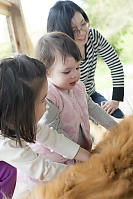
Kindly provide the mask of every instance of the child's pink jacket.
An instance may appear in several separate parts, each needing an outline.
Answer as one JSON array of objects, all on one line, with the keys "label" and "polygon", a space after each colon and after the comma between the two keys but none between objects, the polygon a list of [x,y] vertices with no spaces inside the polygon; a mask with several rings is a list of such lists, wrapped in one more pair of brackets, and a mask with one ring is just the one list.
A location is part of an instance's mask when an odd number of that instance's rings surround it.
[{"label": "child's pink jacket", "polygon": [[[90,135],[89,118],[88,109],[86,97],[86,93],[85,88],[82,82],[81,83],[80,81],[76,83],[75,87],[73,87],[68,94],[62,91],[49,82],[47,98],[48,99],[54,103],[60,111],[60,119],[62,123],[62,127],[63,129],[66,133],[68,138],[77,143],[88,150],[92,149],[91,148],[91,140]],[[39,143],[36,142],[35,144],[31,145],[32,150],[43,155],[46,159],[57,162],[65,164],[70,164],[74,163],[74,160],[70,160],[54,152],[55,151],[52,152],[47,148]],[[83,136],[80,136],[79,133],[80,125],[82,128]],[[79,141],[79,137],[83,137],[80,139]]]}]

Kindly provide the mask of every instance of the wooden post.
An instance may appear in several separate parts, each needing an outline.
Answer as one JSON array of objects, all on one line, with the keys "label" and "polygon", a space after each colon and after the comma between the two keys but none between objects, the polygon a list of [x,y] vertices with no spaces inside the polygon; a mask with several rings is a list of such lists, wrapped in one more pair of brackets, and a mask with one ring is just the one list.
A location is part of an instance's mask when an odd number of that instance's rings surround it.
[{"label": "wooden post", "polygon": [[12,4],[8,1],[4,0],[0,0],[0,14],[7,15],[5,16],[10,15],[10,14],[8,10],[8,6],[9,8]]},{"label": "wooden post", "polygon": [[33,56],[33,46],[30,38],[27,32],[24,18],[21,6],[20,0],[0,0],[0,13],[5,15],[7,16],[7,20],[9,32],[10,37],[13,48],[13,51],[17,52],[15,53],[20,53],[30,55],[28,56]]}]

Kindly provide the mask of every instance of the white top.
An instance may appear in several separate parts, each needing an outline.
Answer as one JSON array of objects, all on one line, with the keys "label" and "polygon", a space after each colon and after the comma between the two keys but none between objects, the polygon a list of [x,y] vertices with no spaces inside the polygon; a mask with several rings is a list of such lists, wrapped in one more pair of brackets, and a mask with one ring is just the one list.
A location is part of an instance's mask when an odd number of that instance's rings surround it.
[{"label": "white top", "polygon": [[[12,165],[18,169],[24,172],[29,176],[31,176],[36,179],[39,179],[44,181],[48,181],[52,178],[63,171],[67,166],[63,164],[52,162],[46,160],[40,155],[32,151],[32,150],[29,146],[25,141],[22,141],[22,148],[18,143],[17,145],[15,140],[7,138],[4,138],[1,134],[0,137],[0,160],[4,161]],[[62,134],[59,134],[54,130],[46,126],[41,122],[42,123],[38,123],[37,132],[37,140],[41,143],[45,143],[46,147],[48,145],[50,149],[60,154],[60,153],[66,157],[72,160],[77,153],[79,149],[79,145],[73,142],[67,138]]]},{"label": "white top", "polygon": [[[22,148],[17,142],[17,145],[15,140],[7,138],[4,138],[1,134],[0,136],[0,161],[4,161],[12,165],[23,172],[35,179],[46,181],[48,181],[64,170],[64,169],[68,166],[63,164],[59,163],[52,162],[45,159],[40,155],[32,151],[31,147],[26,142],[22,140]],[[42,118],[37,125],[37,130],[36,141],[41,142],[39,143],[43,144],[52,151],[53,151],[69,159],[73,159],[77,153],[79,149],[79,144],[75,143],[66,137],[65,132],[64,133],[60,126],[60,128],[58,128],[58,132],[51,127],[50,126],[58,123],[59,125],[59,110],[51,103],[49,103],[50,109],[51,111],[52,109],[52,115],[50,117],[50,121],[48,117],[46,122],[42,116]],[[116,125],[117,123],[101,108],[99,108],[99,106],[92,102],[91,97],[87,96],[88,105],[88,109],[91,116],[102,125],[106,128],[110,128]],[[54,112],[53,109],[53,105],[54,107]],[[50,122],[51,119],[51,124]],[[47,124],[48,126],[45,125]]]}]

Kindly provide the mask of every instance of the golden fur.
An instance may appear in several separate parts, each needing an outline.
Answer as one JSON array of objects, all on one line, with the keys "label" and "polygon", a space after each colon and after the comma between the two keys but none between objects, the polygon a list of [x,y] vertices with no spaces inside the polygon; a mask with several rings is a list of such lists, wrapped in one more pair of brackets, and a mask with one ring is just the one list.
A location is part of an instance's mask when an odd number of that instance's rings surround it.
[{"label": "golden fur", "polygon": [[35,188],[29,195],[27,199],[133,199],[133,115],[119,123],[117,127],[113,128],[105,137],[96,147],[94,153],[91,158],[89,162],[79,163],[73,166],[71,166],[67,169],[61,174],[50,182],[45,185],[40,185]]}]

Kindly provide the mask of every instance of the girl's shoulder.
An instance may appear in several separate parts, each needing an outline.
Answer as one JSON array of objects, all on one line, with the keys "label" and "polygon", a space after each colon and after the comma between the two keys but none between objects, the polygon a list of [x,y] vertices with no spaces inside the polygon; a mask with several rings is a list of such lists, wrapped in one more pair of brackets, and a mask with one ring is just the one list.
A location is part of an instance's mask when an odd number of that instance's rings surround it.
[{"label": "girl's shoulder", "polygon": [[100,44],[101,39],[103,42],[104,40],[104,39],[102,35],[97,29],[93,28],[89,28],[88,39],[87,46],[91,45],[90,44],[90,43],[94,45],[93,46],[97,48]]},{"label": "girl's shoulder", "polygon": [[60,90],[53,84],[50,82],[48,82],[48,88],[47,97],[46,98],[56,105],[58,108],[61,106],[62,102],[62,98]]},{"label": "girl's shoulder", "polygon": [[92,27],[90,27],[89,30],[89,34],[95,36],[97,34],[99,34],[99,31],[96,29]]},{"label": "girl's shoulder", "polygon": [[[97,29],[90,27],[92,28],[89,28],[88,38],[93,39],[91,40],[97,41],[100,36],[100,34],[98,30]],[[89,39],[88,40],[89,42]]]},{"label": "girl's shoulder", "polygon": [[48,82],[48,91],[51,90],[55,89],[56,88],[53,83],[52,84],[49,80]]},{"label": "girl's shoulder", "polygon": [[58,91],[54,85],[52,83],[48,82],[48,86],[47,99],[48,99],[52,101],[54,104],[56,101],[56,99]]}]

